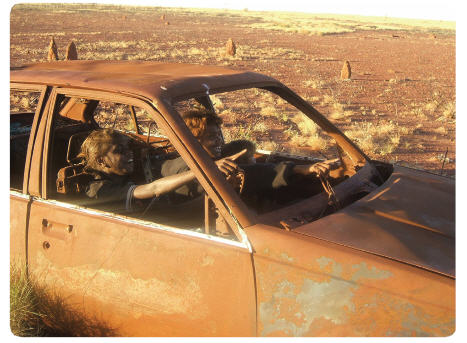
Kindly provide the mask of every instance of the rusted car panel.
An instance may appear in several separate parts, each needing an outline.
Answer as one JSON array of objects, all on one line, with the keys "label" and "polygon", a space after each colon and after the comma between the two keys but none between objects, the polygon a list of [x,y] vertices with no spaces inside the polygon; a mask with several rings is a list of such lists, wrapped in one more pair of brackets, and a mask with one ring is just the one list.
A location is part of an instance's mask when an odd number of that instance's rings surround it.
[{"label": "rusted car panel", "polygon": [[30,201],[30,197],[14,191],[10,193],[10,260],[21,265],[26,262],[26,244],[28,221],[28,217]]},{"label": "rusted car panel", "polygon": [[272,78],[258,73],[230,70],[223,67],[140,61],[78,61],[59,61],[46,64],[41,63],[15,68],[15,82],[33,82],[64,86],[71,85],[90,89],[104,90],[126,94],[133,94],[152,99],[165,99],[170,101],[198,94],[203,95],[208,89],[203,84],[208,85],[210,89],[218,89],[239,87],[248,84],[252,86],[263,85],[278,85],[277,81]]},{"label": "rusted car panel", "polygon": [[[11,78],[16,87],[43,89],[42,99],[34,117],[24,174],[23,190],[10,191],[10,234],[12,259],[27,259],[28,271],[38,279],[66,296],[70,303],[86,313],[101,318],[123,336],[445,336],[455,331],[455,262],[454,181],[445,178],[372,161],[353,143],[316,110],[280,82],[261,74],[229,70],[225,68],[135,61],[70,61],[34,65],[12,69]],[[99,101],[108,100],[142,108],[147,111],[195,175],[205,192],[205,208],[210,200],[218,212],[216,225],[226,225],[234,234],[228,239],[195,227],[183,228],[96,210],[69,203],[62,197],[54,198],[56,176],[49,171],[57,167],[52,157],[64,148],[54,146],[54,123],[59,114],[58,101],[65,96]],[[343,208],[323,216],[322,206],[328,207],[328,195],[323,192],[270,212],[258,213],[242,201],[186,126],[173,104],[181,99],[192,98],[208,100],[211,94],[253,87],[265,89],[280,96],[316,122],[346,154],[341,157],[342,167],[329,175],[342,181],[334,186],[335,196],[343,201]],[[81,121],[77,127],[89,125]]]},{"label": "rusted car panel", "polygon": [[409,169],[401,167],[396,167],[392,175],[380,188],[354,204],[347,207],[340,212],[323,219],[319,225],[315,222],[298,228],[294,231],[304,234],[394,259],[406,263],[417,266],[453,277],[455,276],[455,251],[453,247],[454,231],[455,227],[454,218],[454,182],[445,180],[445,178],[428,174],[422,175]]},{"label": "rusted car panel", "polygon": [[250,336],[255,334],[255,292],[250,252],[244,245],[220,239],[212,240],[167,227],[163,228],[141,222],[107,216],[102,213],[71,208],[41,200],[34,200],[31,207],[31,219],[28,236],[29,266],[38,279],[68,297],[69,301],[83,307],[87,313],[101,317],[123,336]]},{"label": "rusted car panel", "polygon": [[254,259],[257,284],[258,336],[446,336],[453,333],[455,324],[454,279],[381,257],[293,232],[288,232],[271,227],[255,226],[245,229],[254,249]]},{"label": "rusted car panel", "polygon": [[314,222],[307,223],[306,218],[290,211],[286,208],[267,218],[272,222],[291,218],[296,221],[289,220],[289,227],[295,232],[376,254],[441,273],[453,277],[455,276],[455,252],[453,245],[455,234],[455,214],[454,181],[429,173],[421,174],[417,171],[402,167],[396,167],[388,180],[377,189],[363,198],[338,212]]}]

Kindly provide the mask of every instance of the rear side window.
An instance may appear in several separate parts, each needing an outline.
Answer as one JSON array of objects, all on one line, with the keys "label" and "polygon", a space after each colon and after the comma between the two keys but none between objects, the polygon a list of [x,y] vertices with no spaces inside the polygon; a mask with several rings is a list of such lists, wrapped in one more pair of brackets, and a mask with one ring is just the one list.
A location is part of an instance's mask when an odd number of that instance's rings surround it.
[{"label": "rear side window", "polygon": [[22,190],[26,157],[29,138],[35,113],[40,97],[40,92],[36,92],[13,90],[10,93],[10,188],[17,190]]}]

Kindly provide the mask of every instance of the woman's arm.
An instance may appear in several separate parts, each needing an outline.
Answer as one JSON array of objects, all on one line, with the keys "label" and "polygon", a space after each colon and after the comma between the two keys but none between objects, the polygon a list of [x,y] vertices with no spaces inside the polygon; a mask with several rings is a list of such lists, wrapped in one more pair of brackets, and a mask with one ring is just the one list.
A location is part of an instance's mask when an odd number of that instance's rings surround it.
[{"label": "woman's arm", "polygon": [[[172,191],[195,179],[194,173],[191,171],[187,171],[181,173],[168,176],[158,179],[150,183],[136,186],[133,192],[133,197],[137,199],[147,199],[155,196],[159,196]],[[235,171],[238,167],[233,161],[240,156],[244,154],[247,150],[245,149],[240,152],[222,159],[215,162],[220,171],[227,176]]]},{"label": "woman's arm", "polygon": [[150,183],[142,185],[138,185],[134,190],[133,197],[137,199],[146,199],[151,198],[155,196],[159,196],[174,190],[187,183],[195,179],[193,171],[187,171],[182,173],[178,174],[171,175],[163,178],[158,179]]},{"label": "woman's arm", "polygon": [[328,160],[312,164],[300,165],[295,165],[292,170],[295,174],[310,175],[321,176],[326,176],[330,170],[337,168],[339,165],[339,159],[335,159],[331,160]]}]

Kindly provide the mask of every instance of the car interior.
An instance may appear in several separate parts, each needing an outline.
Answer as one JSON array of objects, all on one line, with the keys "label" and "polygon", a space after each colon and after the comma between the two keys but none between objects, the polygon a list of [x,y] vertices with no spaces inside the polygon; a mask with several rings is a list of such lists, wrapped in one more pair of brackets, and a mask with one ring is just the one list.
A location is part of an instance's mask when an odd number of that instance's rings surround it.
[{"label": "car interior", "polygon": [[[140,109],[130,106],[80,98],[76,98],[60,95],[56,101],[59,105],[54,116],[51,139],[53,147],[49,150],[48,181],[48,198],[87,207],[87,198],[85,194],[86,185],[92,180],[93,176],[84,170],[84,162],[79,156],[82,143],[94,129],[110,127],[120,130],[132,138],[132,148],[135,158],[135,169],[130,179],[137,184],[147,183],[160,177],[160,168],[162,162],[179,156],[167,138],[160,131],[150,117],[141,113]],[[315,212],[313,220],[332,213],[369,193],[372,189],[365,189],[352,194],[339,202],[333,196],[335,186],[348,179],[358,171],[358,167],[349,171],[345,155],[336,144],[336,153],[342,163],[340,168],[333,171],[325,178],[307,177],[295,175],[290,178],[291,182],[286,186],[253,194],[247,190],[240,196],[248,207],[259,215],[271,213],[279,209],[287,208],[304,200],[323,194],[327,204]],[[125,213],[124,215],[182,228],[186,228],[209,232],[213,226],[213,220],[205,209],[213,206],[208,198],[182,207],[172,204],[169,207],[164,199],[155,203],[150,201],[143,212],[135,213]],[[21,189],[29,132],[21,133],[20,128],[31,128],[34,113],[15,113],[10,120],[10,128],[18,128],[10,137],[10,182],[12,188]],[[278,152],[269,152],[258,149],[255,153],[255,165],[244,166],[251,169],[261,168],[261,165],[288,162],[299,164],[318,162],[320,158],[299,156]],[[380,180],[372,180],[379,184],[388,177],[391,171],[388,165],[379,164]],[[200,106],[213,109],[210,97],[192,99]],[[222,233],[226,236],[231,236],[231,230],[225,228]],[[179,106],[176,110],[180,111],[184,109]],[[180,211],[184,212],[185,216],[180,216]]]}]

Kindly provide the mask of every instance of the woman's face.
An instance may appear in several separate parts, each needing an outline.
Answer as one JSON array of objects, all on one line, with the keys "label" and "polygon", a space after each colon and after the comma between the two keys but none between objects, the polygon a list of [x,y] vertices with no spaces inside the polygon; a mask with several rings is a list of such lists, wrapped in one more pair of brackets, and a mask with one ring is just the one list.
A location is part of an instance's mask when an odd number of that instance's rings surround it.
[{"label": "woman's face", "polygon": [[129,148],[129,141],[126,139],[121,139],[119,143],[111,145],[111,146],[106,155],[100,160],[103,160],[99,162],[102,168],[102,171],[108,174],[125,175],[131,174],[134,169],[133,151]]},{"label": "woman's face", "polygon": [[205,133],[199,137],[199,141],[204,148],[213,158],[217,158],[221,157],[221,148],[224,143],[224,141],[221,129],[217,124],[211,124],[206,127]]}]

